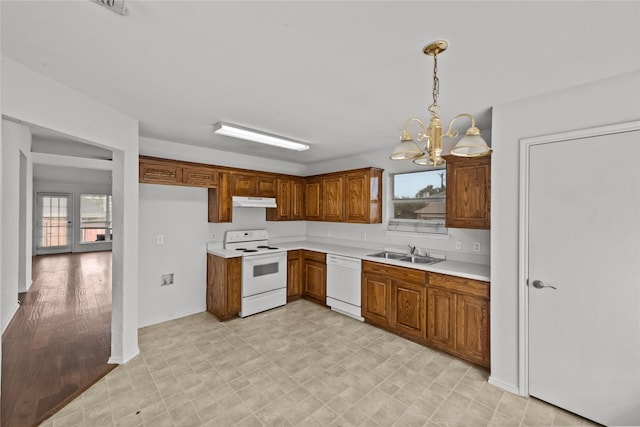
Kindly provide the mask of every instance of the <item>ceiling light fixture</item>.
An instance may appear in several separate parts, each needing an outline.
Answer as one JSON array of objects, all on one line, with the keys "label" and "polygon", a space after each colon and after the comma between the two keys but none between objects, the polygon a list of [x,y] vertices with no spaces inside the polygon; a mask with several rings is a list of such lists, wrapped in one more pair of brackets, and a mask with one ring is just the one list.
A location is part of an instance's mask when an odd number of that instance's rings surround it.
[{"label": "ceiling light fixture", "polygon": [[267,133],[250,129],[235,125],[223,122],[219,122],[213,125],[213,132],[218,134],[251,141],[274,146],[291,150],[302,151],[307,150],[311,147],[308,144]]},{"label": "ceiling light fixture", "polygon": [[[434,102],[428,107],[431,117],[428,128],[420,119],[413,117],[404,122],[400,143],[395,148],[390,158],[394,160],[413,160],[416,164],[428,166],[436,166],[444,164],[445,160],[441,157],[443,146],[443,137],[456,138],[459,132],[451,129],[454,123],[459,117],[469,117],[471,121],[471,126],[451,151],[450,154],[463,157],[475,157],[489,155],[492,151],[482,137],[479,130],[475,125],[475,120],[473,116],[467,113],[458,114],[450,122],[447,131],[443,134],[441,122],[439,117],[440,107],[438,103],[439,87],[439,80],[437,76],[437,55],[446,50],[448,46],[447,41],[439,40],[426,46],[423,50],[424,54],[434,57],[432,96]],[[415,139],[419,141],[425,141],[425,149],[421,149],[414,140],[412,134],[406,129],[411,122],[416,122],[420,127]]]}]

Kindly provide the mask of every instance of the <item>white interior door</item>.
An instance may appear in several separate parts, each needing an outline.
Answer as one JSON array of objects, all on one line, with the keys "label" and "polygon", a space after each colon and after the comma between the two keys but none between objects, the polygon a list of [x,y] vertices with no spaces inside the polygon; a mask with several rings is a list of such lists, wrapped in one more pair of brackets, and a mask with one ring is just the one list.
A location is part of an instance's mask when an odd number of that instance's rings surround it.
[{"label": "white interior door", "polygon": [[[640,130],[628,132],[529,145],[528,218],[528,334],[529,394],[590,419],[608,425],[640,425]],[[548,287],[534,288],[533,281]]]},{"label": "white interior door", "polygon": [[62,253],[71,252],[72,234],[72,202],[70,194],[37,193],[37,230],[36,253],[39,255],[43,254]]}]

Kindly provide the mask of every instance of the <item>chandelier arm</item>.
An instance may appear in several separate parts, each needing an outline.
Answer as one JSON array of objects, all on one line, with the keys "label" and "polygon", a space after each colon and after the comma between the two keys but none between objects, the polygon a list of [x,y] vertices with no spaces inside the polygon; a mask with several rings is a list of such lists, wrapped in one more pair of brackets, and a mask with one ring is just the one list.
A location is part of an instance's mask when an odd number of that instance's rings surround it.
[{"label": "chandelier arm", "polygon": [[461,117],[469,117],[471,121],[471,127],[475,129],[475,121],[474,117],[470,114],[466,113],[462,113],[457,115],[450,121],[447,131],[442,135],[451,138],[456,138],[459,134],[457,130],[452,130],[453,125],[456,120]]},{"label": "chandelier arm", "polygon": [[424,139],[427,135],[427,132],[426,127],[423,121],[418,118],[414,117],[407,119],[403,125],[403,132],[407,132],[407,126],[412,122],[416,122],[420,125],[420,129],[416,136],[416,140],[420,141]]}]

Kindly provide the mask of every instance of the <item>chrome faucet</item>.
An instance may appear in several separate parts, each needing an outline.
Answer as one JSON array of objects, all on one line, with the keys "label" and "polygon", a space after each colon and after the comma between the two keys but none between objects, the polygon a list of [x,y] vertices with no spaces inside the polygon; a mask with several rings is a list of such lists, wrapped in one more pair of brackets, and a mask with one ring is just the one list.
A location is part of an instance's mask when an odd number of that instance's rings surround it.
[{"label": "chrome faucet", "polygon": [[414,246],[408,245],[408,246],[410,250],[410,254],[413,255],[414,255],[416,248],[416,246]]}]

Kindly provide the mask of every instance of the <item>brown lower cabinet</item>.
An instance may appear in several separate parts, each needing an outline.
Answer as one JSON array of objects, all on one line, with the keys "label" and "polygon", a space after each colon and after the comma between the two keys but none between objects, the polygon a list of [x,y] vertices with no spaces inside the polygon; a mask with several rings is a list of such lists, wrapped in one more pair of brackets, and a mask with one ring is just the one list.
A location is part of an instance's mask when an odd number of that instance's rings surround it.
[{"label": "brown lower cabinet", "polygon": [[431,346],[485,367],[489,367],[489,284],[485,282],[390,265],[367,261],[362,261],[362,314],[367,322],[423,344]]},{"label": "brown lower cabinet", "polygon": [[302,251],[303,257],[303,284],[302,295],[306,298],[326,306],[326,253],[304,250]]},{"label": "brown lower cabinet", "polygon": [[241,309],[241,286],[242,264],[242,257],[226,258],[210,254],[207,254],[207,291],[206,295],[207,309],[220,320],[225,320],[237,316]]},{"label": "brown lower cabinet", "polygon": [[430,273],[428,282],[427,341],[435,347],[482,366],[489,367],[490,363],[489,315],[490,311],[490,288],[487,282],[434,273]]},{"label": "brown lower cabinet", "polygon": [[303,274],[302,276],[303,268],[303,257],[302,250],[292,250],[287,252],[287,301],[291,301],[300,298],[302,294],[302,286]]}]

